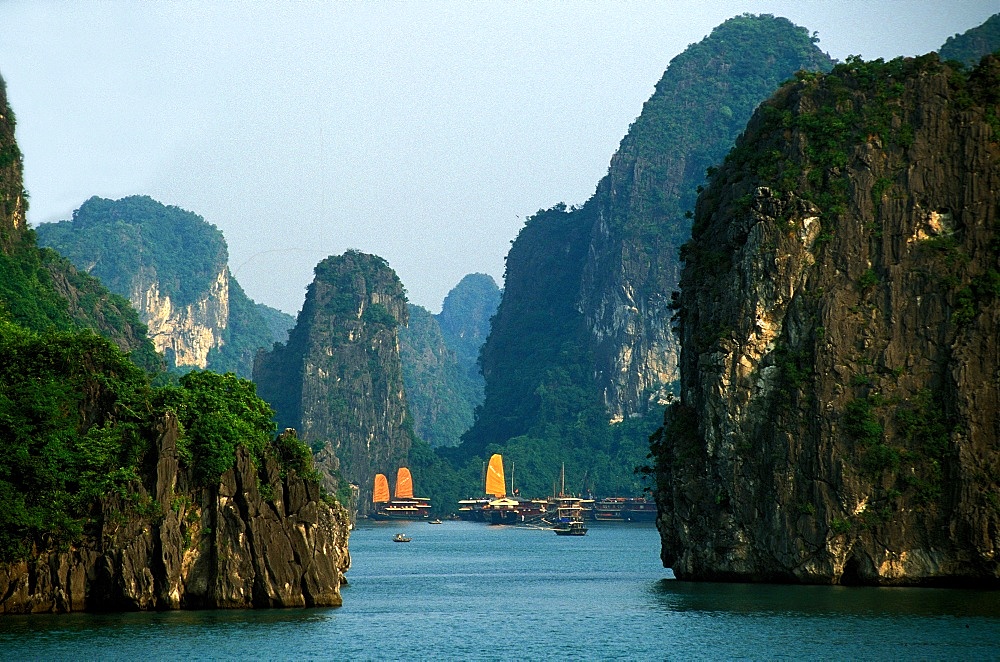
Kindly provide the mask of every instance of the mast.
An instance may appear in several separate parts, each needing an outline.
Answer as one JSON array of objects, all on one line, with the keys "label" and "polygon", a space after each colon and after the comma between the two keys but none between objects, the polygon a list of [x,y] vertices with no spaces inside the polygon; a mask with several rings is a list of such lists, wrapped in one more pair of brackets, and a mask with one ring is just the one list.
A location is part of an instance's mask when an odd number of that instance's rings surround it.
[{"label": "mast", "polygon": [[565,496],[565,464],[563,461],[561,472],[561,483],[560,496]]}]

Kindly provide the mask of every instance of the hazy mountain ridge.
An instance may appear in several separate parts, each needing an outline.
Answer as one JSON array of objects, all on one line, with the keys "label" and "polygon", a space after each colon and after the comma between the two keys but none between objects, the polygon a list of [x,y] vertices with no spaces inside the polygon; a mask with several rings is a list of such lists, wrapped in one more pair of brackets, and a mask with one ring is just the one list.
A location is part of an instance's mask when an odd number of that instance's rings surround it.
[{"label": "hazy mountain ridge", "polygon": [[994,14],[981,25],[960,34],[949,37],[938,51],[942,60],[956,60],[969,67],[976,65],[983,56],[996,52],[1000,47],[1000,14]]},{"label": "hazy mountain ridge", "polygon": [[462,434],[473,424],[475,408],[481,404],[483,396],[483,380],[478,363],[479,351],[489,331],[490,320],[499,301],[500,291],[493,278],[485,274],[471,274],[464,277],[449,293],[443,302],[441,314],[435,315],[421,307],[410,304],[409,325],[400,329],[401,356],[409,410],[418,436],[433,447],[459,445]]}]

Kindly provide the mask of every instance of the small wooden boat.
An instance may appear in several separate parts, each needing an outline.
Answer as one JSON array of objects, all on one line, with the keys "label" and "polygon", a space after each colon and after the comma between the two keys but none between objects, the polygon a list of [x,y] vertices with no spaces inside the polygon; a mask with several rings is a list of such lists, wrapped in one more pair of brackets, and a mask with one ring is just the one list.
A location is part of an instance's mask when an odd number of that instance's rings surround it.
[{"label": "small wooden boat", "polygon": [[401,543],[402,542],[410,542],[412,539],[406,536],[402,533],[398,533],[392,538],[393,542]]}]

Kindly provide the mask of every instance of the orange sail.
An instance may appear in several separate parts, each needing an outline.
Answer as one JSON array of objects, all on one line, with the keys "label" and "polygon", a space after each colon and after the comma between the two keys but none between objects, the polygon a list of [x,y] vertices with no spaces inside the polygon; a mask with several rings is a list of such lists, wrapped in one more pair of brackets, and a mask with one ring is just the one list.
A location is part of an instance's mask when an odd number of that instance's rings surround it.
[{"label": "orange sail", "polygon": [[375,476],[373,496],[373,503],[383,503],[389,501],[389,490],[387,478],[384,474],[379,473]]},{"label": "orange sail", "polygon": [[413,487],[412,478],[409,469],[405,467],[400,467],[397,472],[397,476],[395,492],[395,498],[400,499],[413,499]]},{"label": "orange sail", "polygon": [[505,496],[506,492],[505,480],[502,457],[500,454],[493,454],[490,459],[487,471],[485,485],[485,491],[487,495],[493,495],[499,497]]}]

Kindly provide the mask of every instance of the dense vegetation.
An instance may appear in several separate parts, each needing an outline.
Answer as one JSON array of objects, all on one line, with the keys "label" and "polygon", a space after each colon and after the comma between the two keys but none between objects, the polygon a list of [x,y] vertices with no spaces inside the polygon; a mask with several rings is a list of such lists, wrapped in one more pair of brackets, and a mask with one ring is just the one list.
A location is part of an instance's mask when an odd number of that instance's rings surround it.
[{"label": "dense vegetation", "polygon": [[[40,225],[38,229],[39,241],[66,256],[80,269],[100,279],[110,290],[123,297],[135,296],[137,287],[156,283],[162,294],[169,296],[176,309],[191,304],[204,297],[227,264],[228,250],[222,232],[199,216],[177,207],[164,205],[146,196],[132,196],[115,201],[94,197],[88,200],[74,213],[71,221]],[[234,277],[229,276],[229,316],[226,328],[221,330],[222,346],[210,350],[207,368],[219,372],[232,372],[249,379],[256,352],[285,337],[293,322],[291,316],[260,306],[249,299]]]},{"label": "dense vegetation", "polygon": [[152,516],[169,506],[140,497],[134,486],[145,479],[158,425],[167,411],[175,412],[181,424],[180,458],[199,486],[211,486],[234,464],[237,445],[247,447],[259,468],[265,455],[273,455],[284,467],[308,474],[312,468],[308,449],[285,438],[275,442],[271,409],[256,395],[253,383],[233,376],[203,372],[184,375],[177,386],[152,389],[148,376],[109,341],[87,331],[55,331],[36,333],[6,319],[0,321],[0,439],[4,440],[0,463],[0,560],[20,559],[35,549],[61,548],[80,543],[111,514],[101,507],[107,497],[116,496],[123,506]]},{"label": "dense vegetation", "polygon": [[[668,240],[675,248],[689,238],[691,218],[686,212],[693,210],[698,187],[703,184],[705,171],[720,162],[743,129],[756,107],[797,71],[828,71],[833,65],[831,59],[816,48],[817,37],[811,37],[806,29],[780,17],[745,14],[718,25],[707,38],[690,46],[673,59],[621,145],[620,152],[653,169],[655,184],[631,192],[639,198],[627,205],[613,206],[612,222],[646,236],[647,244],[653,236]],[[681,159],[682,173],[657,172],[665,167],[664,159],[672,157]]]},{"label": "dense vegetation", "polygon": [[11,245],[8,253],[0,253],[0,309],[11,321],[36,330],[61,331],[89,328],[113,340],[122,348],[130,352],[133,361],[149,370],[159,370],[163,362],[146,336],[146,329],[126,299],[110,293],[94,278],[78,272],[66,259],[49,249],[37,249],[34,231],[26,230]]},{"label": "dense vegetation", "polygon": [[945,43],[939,50],[939,55],[943,61],[954,60],[962,63],[967,66],[972,66],[978,64],[981,58],[1000,49],[1000,14],[994,14],[981,25],[971,29],[962,34],[957,34],[947,39]]},{"label": "dense vegetation", "polygon": [[228,251],[221,232],[198,215],[173,206],[165,206],[147,196],[131,196],[115,201],[92,196],[73,213],[72,220],[38,226],[39,242],[57,250],[80,268],[98,278],[112,291],[128,297],[137,278],[157,282],[162,293],[170,297],[177,306],[192,304],[209,288],[228,261]]}]

